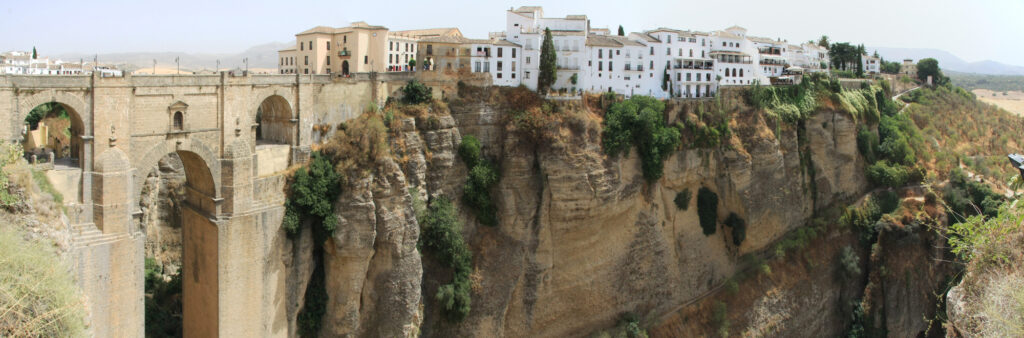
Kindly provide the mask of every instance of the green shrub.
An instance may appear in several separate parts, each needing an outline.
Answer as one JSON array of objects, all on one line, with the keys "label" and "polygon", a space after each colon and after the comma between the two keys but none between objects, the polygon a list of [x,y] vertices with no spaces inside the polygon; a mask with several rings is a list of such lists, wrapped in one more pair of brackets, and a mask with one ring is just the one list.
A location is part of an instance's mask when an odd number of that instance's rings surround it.
[{"label": "green shrub", "polygon": [[678,209],[683,210],[687,210],[691,199],[691,194],[690,189],[686,188],[680,192],[675,196],[674,202]]},{"label": "green shrub", "polygon": [[846,246],[840,253],[839,262],[843,268],[842,270],[844,277],[850,279],[860,275],[861,272],[860,267],[860,259],[855,252],[850,246]]},{"label": "green shrub", "polygon": [[865,125],[861,124],[858,129],[857,140],[858,149],[867,163],[873,163],[877,160],[876,154],[878,147],[878,139],[876,135],[868,129]]},{"label": "green shrub", "polygon": [[703,234],[707,236],[714,234],[716,232],[717,224],[718,195],[706,187],[702,187],[698,192],[697,197],[697,201],[698,213],[700,224],[703,230]]},{"label": "green shrub", "polygon": [[732,236],[734,245],[738,246],[745,240],[746,226],[747,226],[745,220],[735,213],[730,213],[724,222],[724,224],[732,229]]},{"label": "green shrub", "polygon": [[414,79],[407,83],[407,85],[402,88],[404,94],[403,98],[403,102],[407,104],[418,104],[428,102],[432,100],[432,92],[430,88]]},{"label": "green shrub", "polygon": [[492,199],[491,192],[499,181],[499,176],[497,171],[489,161],[481,157],[480,143],[473,135],[466,135],[459,146],[459,156],[466,164],[469,169],[469,174],[463,190],[463,201],[470,207],[480,223],[489,226],[494,226],[498,225],[497,208]]},{"label": "green shrub", "polygon": [[886,161],[879,161],[867,168],[867,174],[869,181],[870,181],[877,186],[894,188],[903,186],[908,181],[908,172],[903,166],[890,164]]},{"label": "green shrub", "polygon": [[724,302],[716,301],[713,308],[712,323],[717,329],[717,333],[722,337],[729,337],[729,331],[730,323],[728,319],[728,311],[727,306]]},{"label": "green shrub", "polygon": [[454,321],[460,321],[468,315],[471,306],[470,287],[470,281],[472,253],[464,241],[460,232],[461,224],[458,219],[454,205],[445,197],[440,197],[432,200],[423,216],[419,221],[421,228],[421,235],[419,239],[419,248],[428,253],[441,264],[454,269],[454,275],[451,283],[441,286],[435,297],[447,319]]},{"label": "green shrub", "polygon": [[459,146],[458,153],[460,157],[466,165],[467,168],[472,168],[477,165],[481,157],[481,144],[477,138],[472,135],[467,135],[463,137]]},{"label": "green shrub", "polygon": [[49,180],[44,171],[32,170],[31,171],[33,179],[37,185],[44,192],[52,196],[57,205],[62,205],[63,201],[63,195],[58,191],[56,189]]},{"label": "green shrub", "polygon": [[315,337],[319,335],[322,325],[323,316],[326,312],[329,296],[326,290],[325,271],[322,261],[318,261],[305,291],[304,302],[303,306],[299,312],[296,320],[300,337]]},{"label": "green shrub", "polygon": [[655,181],[663,175],[663,160],[669,156],[680,143],[680,132],[675,128],[666,126],[663,117],[665,107],[664,103],[651,97],[638,95],[624,101],[613,103],[605,114],[604,129],[602,136],[602,144],[606,153],[613,157],[624,151],[628,156],[630,146],[636,146],[641,158],[642,170],[645,178],[649,181]]},{"label": "green shrub", "polygon": [[291,192],[286,203],[286,210],[283,225],[288,234],[293,236],[298,233],[301,220],[306,217],[314,217],[320,227],[313,230],[320,231],[329,236],[336,228],[337,220],[334,214],[333,205],[340,194],[341,189],[341,176],[337,173],[329,160],[318,152],[313,152],[309,164],[297,170],[293,177],[293,181],[290,187]]}]

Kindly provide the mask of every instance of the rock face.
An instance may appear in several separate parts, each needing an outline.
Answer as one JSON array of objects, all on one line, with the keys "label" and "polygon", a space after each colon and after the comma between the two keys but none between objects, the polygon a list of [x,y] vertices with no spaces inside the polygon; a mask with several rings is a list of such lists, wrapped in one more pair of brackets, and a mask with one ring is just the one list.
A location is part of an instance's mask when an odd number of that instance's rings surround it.
[{"label": "rock face", "polygon": [[182,262],[182,204],[185,200],[186,178],[182,162],[177,154],[171,153],[159,161],[157,167],[152,168],[144,183],[140,195],[140,208],[143,212],[140,226],[146,235],[145,250],[146,257],[153,258],[160,266],[164,267],[165,274],[171,275],[180,269]]},{"label": "rock face", "polygon": [[[817,208],[863,192],[868,188],[862,174],[864,165],[856,149],[856,125],[847,114],[824,111],[805,123],[803,131],[787,125],[777,130],[759,114],[740,111],[731,126],[736,133],[729,148],[679,150],[666,160],[663,179],[648,184],[643,178],[637,153],[610,159],[602,153],[599,123],[584,124],[582,128],[560,128],[558,141],[536,144],[504,129],[508,112],[485,103],[452,103],[450,117],[442,112],[431,120],[406,118],[392,134],[392,158],[382,162],[369,176],[355,181],[336,203],[338,230],[325,246],[324,253],[329,299],[322,335],[327,336],[581,336],[615,324],[622,313],[657,314],[702,297],[734,273],[741,255],[763,249],[788,231],[805,224]],[[479,137],[484,153],[500,165],[501,180],[495,195],[500,221],[497,227],[482,227],[460,202],[463,235],[473,250],[472,312],[458,324],[442,320],[433,296],[450,273],[416,251],[419,228],[411,202],[445,194],[458,202],[467,171],[455,154],[463,133]],[[729,229],[722,226],[713,235],[705,236],[699,226],[694,194],[704,186],[719,195],[719,221],[734,212],[748,221],[746,240],[739,246],[733,245]],[[685,189],[692,197],[687,209],[679,209],[673,201]],[[312,269],[304,269],[289,284],[304,286]],[[291,294],[301,304],[302,287]]]},{"label": "rock face", "polygon": [[[824,206],[840,198],[857,195],[866,190],[862,161],[856,150],[855,124],[846,114],[822,112],[806,123],[807,150],[813,163],[802,162],[796,128],[783,128],[778,138],[760,115],[740,112],[734,124],[740,146],[730,150],[683,150],[668,157],[663,178],[652,184],[645,183],[636,154],[612,159],[603,155],[596,124],[581,132],[564,131],[565,141],[533,146],[514,133],[502,133],[500,111],[483,104],[452,105],[453,113],[462,132],[479,136],[486,152],[500,161],[502,179],[496,194],[501,225],[495,228],[481,227],[463,209],[464,234],[474,250],[473,308],[468,318],[457,325],[440,321],[429,296],[425,299],[426,317],[423,332],[427,336],[580,336],[594,329],[612,326],[623,311],[654,315],[701,296],[733,273],[739,256],[762,248],[788,231],[806,223],[816,206]],[[694,201],[683,211],[672,202],[678,193],[687,189],[693,194],[703,186],[720,195],[719,220],[733,211],[748,220],[747,241],[735,248],[724,226],[711,236],[702,235]],[[428,168],[428,175],[446,177],[439,183],[427,178],[428,186],[458,186],[457,166]],[[432,281],[425,275],[423,295],[432,295],[439,284]],[[424,177],[416,169],[423,165],[407,167],[408,176]],[[815,177],[808,177],[806,166],[813,164]]]}]

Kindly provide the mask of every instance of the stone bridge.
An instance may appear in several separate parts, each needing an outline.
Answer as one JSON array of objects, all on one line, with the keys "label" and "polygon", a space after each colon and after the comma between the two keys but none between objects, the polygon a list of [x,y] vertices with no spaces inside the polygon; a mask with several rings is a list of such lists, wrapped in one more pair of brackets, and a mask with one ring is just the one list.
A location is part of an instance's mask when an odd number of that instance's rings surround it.
[{"label": "stone bridge", "polygon": [[96,337],[144,336],[144,229],[140,229],[140,190],[147,175],[163,156],[176,152],[184,164],[187,184],[182,218],[184,335],[203,337],[221,336],[244,337],[295,335],[290,330],[284,271],[280,242],[287,240],[280,228],[283,211],[283,169],[305,160],[326,129],[359,115],[370,103],[382,103],[388,94],[411,78],[408,74],[357,74],[349,78],[301,75],[236,75],[221,73],[217,75],[99,77],[95,76],[0,76],[0,140],[17,141],[23,137],[26,114],[43,103],[60,103],[69,113],[71,120],[71,163],[47,173],[64,194],[73,245],[73,271],[85,296],[91,332]]}]

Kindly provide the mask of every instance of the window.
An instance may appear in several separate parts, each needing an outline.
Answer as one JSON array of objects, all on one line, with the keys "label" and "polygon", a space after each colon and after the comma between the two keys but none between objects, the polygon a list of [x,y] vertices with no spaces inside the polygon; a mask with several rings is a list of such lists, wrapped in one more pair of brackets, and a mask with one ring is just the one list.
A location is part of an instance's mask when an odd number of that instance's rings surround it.
[{"label": "window", "polygon": [[598,65],[599,63],[598,69],[599,71],[603,71],[603,61],[599,61]]},{"label": "window", "polygon": [[309,46],[310,50],[313,50],[313,41],[309,41]]},{"label": "window", "polygon": [[[499,47],[497,50],[497,57],[503,57],[503,48]],[[500,71],[500,67],[499,65],[499,69]],[[500,62],[499,63],[500,65]]]},{"label": "window", "polygon": [[516,52],[517,54],[516,48],[512,48],[512,53],[511,57],[514,58],[516,58]]},{"label": "window", "polygon": [[592,67],[592,60],[588,60],[588,67]]},{"label": "window", "polygon": [[743,69],[740,69],[739,72],[739,76],[741,77],[745,76],[743,74]]},{"label": "window", "polygon": [[327,68],[326,71],[327,74],[331,74],[332,72],[330,68]]},{"label": "window", "polygon": [[706,73],[706,81],[711,81],[710,78],[710,73]]},{"label": "window", "polygon": [[368,56],[366,55],[364,55],[364,64],[368,64]]},{"label": "window", "polygon": [[616,55],[620,55],[621,51],[622,50],[616,50]]},{"label": "window", "polygon": [[331,63],[331,57],[328,55],[326,59],[326,65],[330,65]]},{"label": "window", "polygon": [[326,50],[330,50],[330,41],[326,41]]},{"label": "window", "polygon": [[347,44],[347,35],[345,36],[343,36],[343,44]]},{"label": "window", "polygon": [[654,48],[652,45],[650,48],[650,55],[652,55],[653,57],[654,53]]},{"label": "window", "polygon": [[686,76],[686,81],[691,81],[691,73],[687,73]]},{"label": "window", "polygon": [[427,49],[426,54],[428,55],[432,55],[432,49],[433,51],[432,45],[427,45]]},{"label": "window", "polygon": [[671,48],[666,48],[666,55],[670,56],[671,54]]},{"label": "window", "polygon": [[389,54],[389,63],[393,63],[393,55],[391,54]]},{"label": "window", "polygon": [[727,43],[723,41],[722,43],[722,47],[726,47],[727,45]]},{"label": "window", "polygon": [[309,56],[307,55],[308,56],[304,56],[304,65],[305,65],[309,66],[308,65]]},{"label": "window", "polygon": [[497,64],[497,71],[499,71],[499,72],[503,70],[503,63],[502,61],[498,61]]},{"label": "window", "polygon": [[392,51],[393,51],[393,42],[389,42],[389,49],[387,50]]},{"label": "window", "polygon": [[530,79],[530,72],[528,71],[526,72],[524,72],[524,78],[526,79]]},{"label": "window", "polygon": [[500,73],[497,73],[497,77],[498,79],[502,79],[502,73],[498,72]]},{"label": "window", "polygon": [[304,51],[305,46],[306,45],[300,42],[300,51]]},{"label": "window", "polygon": [[652,69],[654,68],[653,61],[652,59],[650,62],[650,64],[649,68]]},{"label": "window", "polygon": [[309,72],[308,68],[305,68],[304,70],[304,74],[308,74]]},{"label": "window", "polygon": [[481,63],[478,61],[474,63],[474,72],[480,72],[481,70]]},{"label": "window", "polygon": [[689,52],[689,57],[693,57],[693,49],[690,49]]},{"label": "window", "polygon": [[528,64],[532,63],[531,62],[531,57],[526,57],[525,59],[525,63]]},{"label": "window", "polygon": [[182,131],[183,129],[183,114],[181,111],[177,111],[174,113],[173,120],[173,129],[176,131]]},{"label": "window", "polygon": [[511,78],[514,79],[516,78],[516,73],[514,72],[512,73],[511,74]]},{"label": "window", "polygon": [[677,81],[681,81],[681,73],[676,73],[677,75]]},{"label": "window", "polygon": [[516,71],[516,63],[517,62],[513,61],[511,63],[511,71],[514,72]]},{"label": "window", "polygon": [[602,49],[598,49],[598,58],[603,58],[603,51]]},{"label": "window", "polygon": [[608,68],[610,72],[613,70],[613,65],[612,61],[609,61],[609,66]]}]

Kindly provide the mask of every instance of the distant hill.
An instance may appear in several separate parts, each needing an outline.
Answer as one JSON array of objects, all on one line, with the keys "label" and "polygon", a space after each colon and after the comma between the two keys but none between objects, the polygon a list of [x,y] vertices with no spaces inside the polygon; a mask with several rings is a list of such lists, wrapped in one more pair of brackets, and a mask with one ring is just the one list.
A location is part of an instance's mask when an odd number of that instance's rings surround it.
[{"label": "distant hill", "polygon": [[[227,69],[244,68],[243,58],[249,58],[249,69],[260,68],[277,68],[277,51],[291,47],[295,43],[268,43],[252,47],[242,52],[234,54],[197,54],[166,52],[110,53],[97,55],[101,63],[119,64],[121,68],[129,70],[152,68],[154,58],[160,68],[175,67],[175,57],[179,57],[182,71],[213,70],[219,59],[221,69]],[[94,55],[72,53],[52,56],[60,59],[69,61],[82,59],[91,61]]]},{"label": "distant hill", "polygon": [[915,61],[929,57],[937,59],[941,68],[964,73],[971,73],[995,75],[1024,75],[1024,67],[1005,64],[989,60],[974,62],[968,62],[947,51],[936,49],[912,48],[876,47],[865,47],[870,54],[877,50],[881,56],[887,60],[898,61],[909,58]]}]

